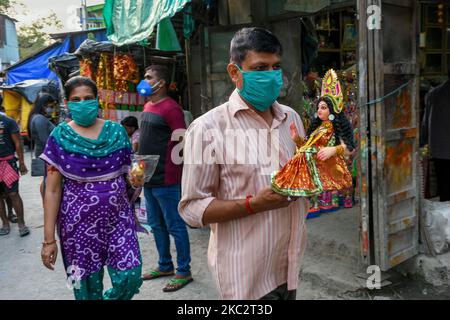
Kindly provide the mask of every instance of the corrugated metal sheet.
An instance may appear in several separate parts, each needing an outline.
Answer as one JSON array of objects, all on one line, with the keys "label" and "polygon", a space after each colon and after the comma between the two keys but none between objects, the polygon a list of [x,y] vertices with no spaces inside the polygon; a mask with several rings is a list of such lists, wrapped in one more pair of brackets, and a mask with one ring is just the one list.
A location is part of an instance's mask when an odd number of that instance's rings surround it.
[{"label": "corrugated metal sheet", "polygon": [[5,16],[1,15],[0,16],[0,48],[3,48],[5,40],[6,40],[5,24],[5,20],[6,20]]},{"label": "corrugated metal sheet", "polygon": [[0,18],[3,18],[5,29],[4,27],[3,40],[3,46],[0,45],[0,57],[2,65],[7,66],[5,65],[10,65],[18,61],[19,61],[19,53],[17,35],[14,21],[5,16],[1,16]]}]

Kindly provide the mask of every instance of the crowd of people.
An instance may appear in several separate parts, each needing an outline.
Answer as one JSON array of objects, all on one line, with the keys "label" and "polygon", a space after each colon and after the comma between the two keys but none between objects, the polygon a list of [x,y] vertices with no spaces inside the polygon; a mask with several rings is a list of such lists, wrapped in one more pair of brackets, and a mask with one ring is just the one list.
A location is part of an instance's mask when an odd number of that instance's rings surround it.
[{"label": "crowd of people", "polygon": [[[170,76],[168,67],[160,65],[148,66],[145,76],[146,83],[153,88],[140,121],[134,116],[125,117],[120,124],[99,118],[97,85],[87,77],[74,77],[65,83],[65,97],[70,118],[55,126],[51,120],[56,109],[57,99],[48,93],[39,93],[29,114],[27,130],[34,158],[33,170],[44,172],[40,190],[43,201],[44,217],[44,240],[42,244],[42,263],[52,271],[60,248],[64,266],[70,279],[78,280],[73,292],[76,299],[130,299],[138,292],[143,280],[150,280],[164,276],[173,276],[163,289],[168,292],[178,290],[193,280],[190,271],[190,246],[186,225],[179,215],[177,207],[181,196],[181,181],[182,165],[172,163],[170,155],[177,142],[171,140],[173,131],[187,128],[193,117],[168,95]],[[19,172],[25,175],[28,171],[24,161],[19,125],[2,111],[0,121],[1,200],[0,205],[2,224],[0,235],[7,235],[10,231],[10,223],[18,223],[20,236],[24,236],[30,233],[24,222],[23,205],[19,192]],[[131,190],[144,190],[149,221],[159,256],[158,265],[142,275],[142,260],[136,231],[138,223],[129,195]],[[133,154],[154,154],[160,156],[160,161],[151,179],[144,185],[132,185],[127,177]],[[175,272],[170,251],[170,235],[174,238],[177,249],[177,268]],[[107,268],[113,287],[103,293],[104,266]],[[58,249],[56,234],[60,245]]]}]

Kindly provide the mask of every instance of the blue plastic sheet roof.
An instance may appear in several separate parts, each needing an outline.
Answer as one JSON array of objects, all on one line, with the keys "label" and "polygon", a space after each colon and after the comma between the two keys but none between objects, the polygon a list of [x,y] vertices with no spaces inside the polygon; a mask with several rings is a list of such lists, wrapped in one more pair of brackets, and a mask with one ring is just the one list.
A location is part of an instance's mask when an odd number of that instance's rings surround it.
[{"label": "blue plastic sheet roof", "polygon": [[7,69],[7,81],[6,83],[10,85],[27,80],[34,79],[41,79],[58,80],[57,75],[48,67],[49,58],[69,52],[70,40],[68,36],[63,42],[57,45],[50,46],[46,49],[43,50],[36,55],[20,62],[12,66]]}]

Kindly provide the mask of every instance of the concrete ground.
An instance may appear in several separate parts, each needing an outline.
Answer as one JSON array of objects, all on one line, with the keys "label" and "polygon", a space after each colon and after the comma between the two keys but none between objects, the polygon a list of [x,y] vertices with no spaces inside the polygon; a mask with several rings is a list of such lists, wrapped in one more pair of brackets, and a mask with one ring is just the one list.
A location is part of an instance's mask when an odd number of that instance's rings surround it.
[{"label": "concrete ground", "polygon": [[[296,299],[374,299],[378,298],[395,299],[417,298],[423,291],[423,287],[419,282],[403,278],[399,279],[396,294],[392,293],[388,288],[386,292],[371,292],[361,288],[361,282],[355,281],[354,274],[362,271],[353,267],[357,245],[357,223],[355,210],[343,210],[307,221],[308,231],[308,245],[300,274],[301,281]],[[10,235],[0,237],[0,300],[18,299],[73,300],[72,291],[66,287],[66,278],[60,256],[54,271],[47,270],[41,263],[40,253],[43,236],[43,211],[39,191],[40,178],[32,177],[29,174],[21,178],[20,191],[24,203],[26,222],[32,231],[28,237],[19,238],[17,224],[13,224]],[[191,243],[192,269],[194,281],[183,289],[173,293],[161,292],[168,278],[163,278],[145,282],[141,288],[141,292],[133,299],[140,300],[162,300],[169,299],[198,300],[219,299],[207,265],[207,249],[209,238],[209,228],[203,229],[188,229]],[[153,236],[139,233],[139,237],[143,261],[144,271],[156,266],[157,256]],[[433,287],[426,290],[426,298],[433,298]],[[105,289],[110,287],[109,278],[105,272]],[[405,288],[405,295],[398,288]],[[437,293],[436,297],[447,297]],[[176,257],[174,246],[172,255]]]}]

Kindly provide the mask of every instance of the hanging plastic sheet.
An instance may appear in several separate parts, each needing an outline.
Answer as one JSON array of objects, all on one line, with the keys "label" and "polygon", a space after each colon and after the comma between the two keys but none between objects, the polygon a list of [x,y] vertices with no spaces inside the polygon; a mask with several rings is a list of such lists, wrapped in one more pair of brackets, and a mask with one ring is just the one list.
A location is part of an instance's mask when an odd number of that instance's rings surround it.
[{"label": "hanging plastic sheet", "polygon": [[88,57],[91,55],[96,55],[100,52],[106,52],[113,53],[114,51],[114,46],[112,43],[103,41],[104,42],[98,42],[93,40],[87,39],[78,47],[78,49],[73,54],[78,55],[84,57]]},{"label": "hanging plastic sheet", "polygon": [[57,100],[59,96],[59,87],[57,82],[53,80],[45,79],[36,79],[34,80],[28,80],[12,85],[5,85],[0,87],[0,89],[6,90],[10,90],[16,92],[26,99],[29,103],[33,103],[36,99],[39,92],[45,92],[53,95]]},{"label": "hanging plastic sheet", "polygon": [[59,100],[59,86],[55,81],[51,81],[47,79],[41,79],[37,80],[28,80],[12,85],[5,85],[0,87],[3,91],[4,97],[4,101],[3,103],[5,108],[6,114],[14,119],[20,126],[22,132],[26,132],[29,114],[32,108],[32,106],[37,96],[41,92],[45,92],[51,94],[57,100]]},{"label": "hanging plastic sheet", "polygon": [[155,0],[151,1],[141,0],[107,0],[104,9],[103,13],[109,40],[118,46],[135,43],[143,40],[149,37],[153,32],[154,27],[163,19],[172,17],[179,11],[183,9],[185,5],[192,0]]},{"label": "hanging plastic sheet", "polygon": [[192,5],[188,5],[185,10],[184,12],[183,21],[183,33],[185,38],[188,39],[191,37],[195,29],[195,23],[194,19],[192,15]]},{"label": "hanging plastic sheet", "polygon": [[57,75],[48,67],[49,58],[69,52],[70,40],[68,36],[64,41],[64,42],[58,45],[54,45],[34,56],[16,64],[7,69],[7,84],[13,84],[27,80],[34,79],[44,79],[57,80]]},{"label": "hanging plastic sheet", "polygon": [[164,51],[181,51],[181,47],[177,37],[176,31],[175,30],[169,17],[161,20],[157,27],[156,49]]}]

